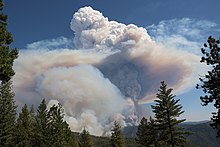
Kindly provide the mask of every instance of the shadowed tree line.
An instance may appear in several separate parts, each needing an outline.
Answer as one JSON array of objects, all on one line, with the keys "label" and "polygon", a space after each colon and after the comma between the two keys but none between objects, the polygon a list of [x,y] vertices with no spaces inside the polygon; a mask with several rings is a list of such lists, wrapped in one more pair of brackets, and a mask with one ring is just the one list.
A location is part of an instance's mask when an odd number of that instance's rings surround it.
[{"label": "shadowed tree line", "polygon": [[77,143],[74,135],[71,131],[68,124],[63,119],[64,115],[62,106],[60,104],[56,105],[54,105],[47,110],[47,109],[45,101],[44,99],[39,106],[37,112],[37,114],[34,110],[33,106],[29,109],[27,105],[25,104],[20,113],[16,123],[15,124],[14,140],[13,142],[14,146],[21,147],[47,147],[51,146],[58,147],[68,147],[75,146],[77,147]]},{"label": "shadowed tree line", "polygon": [[[13,132],[11,132],[11,140],[6,143],[5,140],[0,139],[0,145],[4,147],[9,147],[7,146],[16,147],[95,147],[94,142],[92,137],[89,132],[84,128],[81,133],[78,134],[71,131],[66,121],[64,121],[64,110],[60,104],[54,104],[52,107],[48,108],[44,99],[38,107],[36,113],[33,106],[29,107],[25,104],[22,108],[17,119],[13,125]],[[111,131],[112,135],[109,138],[109,143],[104,142],[107,145],[113,147],[126,147],[124,137],[122,134],[121,129],[119,123],[115,122],[113,127]],[[10,136],[1,135],[6,138]]]}]

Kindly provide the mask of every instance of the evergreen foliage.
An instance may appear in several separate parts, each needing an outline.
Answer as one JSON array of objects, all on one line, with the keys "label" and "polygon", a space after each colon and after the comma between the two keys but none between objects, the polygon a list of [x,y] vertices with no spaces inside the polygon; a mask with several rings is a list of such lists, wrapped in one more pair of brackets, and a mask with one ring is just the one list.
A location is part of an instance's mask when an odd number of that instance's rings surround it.
[{"label": "evergreen foliage", "polygon": [[12,143],[15,126],[16,114],[16,108],[15,103],[13,98],[14,96],[14,94],[12,90],[11,81],[8,81],[8,82],[0,84],[0,146],[2,147],[6,147],[13,146]]},{"label": "evergreen foliage", "polygon": [[25,103],[21,113],[20,112],[19,117],[17,120],[16,130],[15,137],[15,146],[18,147],[46,147],[50,146],[57,147],[78,147],[74,134],[71,131],[68,124],[63,120],[63,109],[61,105],[60,104],[56,105],[53,105],[48,111],[47,109],[45,100],[42,100],[42,101],[38,108],[38,112],[36,113],[35,113],[33,105],[31,106],[30,111]]},{"label": "evergreen foliage", "polygon": [[44,98],[38,108],[36,118],[36,129],[35,131],[36,135],[36,139],[38,143],[38,146],[41,147],[46,147],[47,143],[47,127],[46,129],[47,125],[47,107],[45,99]]},{"label": "evergreen foliage", "polygon": [[3,83],[8,82],[12,77],[15,73],[12,67],[13,67],[13,63],[14,61],[18,56],[18,50],[16,49],[10,49],[9,46],[13,41],[13,37],[12,36],[7,30],[7,22],[8,16],[3,14],[3,6],[4,8],[3,0],[0,0],[0,81]]},{"label": "evergreen foliage", "polygon": [[179,99],[177,100],[174,99],[175,95],[172,94],[172,89],[168,89],[166,84],[163,82],[161,82],[161,87],[160,85],[159,93],[157,93],[157,98],[155,101],[156,105],[152,105],[153,112],[155,113],[155,120],[157,127],[157,128],[160,132],[159,133],[159,139],[160,143],[164,146],[170,146],[174,147],[175,146],[179,146],[183,145],[186,141],[185,135],[190,133],[185,131],[183,131],[185,130],[177,125],[185,121],[185,119],[177,120],[176,117],[179,117],[185,111],[181,111],[182,107],[179,103],[178,105]]},{"label": "evergreen foliage", "polygon": [[74,139],[73,137],[70,129],[68,124],[63,119],[64,115],[64,111],[61,105],[62,104],[57,104],[59,105],[53,105],[49,110],[47,113],[47,122],[46,126],[48,143],[49,143],[48,146],[59,147],[63,147],[63,146],[67,147],[72,146],[73,141],[74,143]]},{"label": "evergreen foliage", "polygon": [[213,115],[211,119],[214,122],[210,125],[215,129],[217,129],[217,137],[219,137],[220,135],[220,87],[220,46],[219,48],[220,40],[218,39],[216,39],[211,36],[210,36],[207,41],[208,44],[204,43],[204,48],[201,49],[203,56],[200,61],[202,63],[206,63],[207,66],[211,68],[210,69],[207,74],[203,77],[199,78],[200,82],[201,80],[201,85],[197,84],[196,88],[198,89],[201,88],[205,94],[205,96],[201,96],[200,98],[204,106],[208,105],[210,103],[214,102],[214,106],[217,110],[217,112],[214,112],[212,113]]},{"label": "evergreen foliage", "polygon": [[36,114],[38,113],[36,113],[33,105],[31,105],[29,113],[31,114],[29,114],[30,124],[32,125],[30,125],[32,132],[30,137],[31,137],[33,147],[34,146],[39,146],[39,144],[37,136],[37,128],[38,130],[37,125],[37,118]]},{"label": "evergreen foliage", "polygon": [[111,130],[112,132],[110,140],[111,147],[126,147],[125,140],[123,135],[121,131],[121,127],[118,122],[115,121],[114,124],[114,126],[112,130]]},{"label": "evergreen foliage", "polygon": [[0,146],[5,147],[13,146],[12,142],[15,123],[16,117],[16,108],[15,104],[14,99],[13,100],[14,94],[12,88],[12,84],[11,79],[12,77],[15,73],[12,68],[14,60],[18,57],[18,53],[17,49],[10,49],[9,46],[13,41],[12,35],[7,31],[7,19],[8,19],[7,15],[3,15],[3,9],[4,5],[2,0],[0,0]]},{"label": "evergreen foliage", "polygon": [[[34,146],[35,130],[34,128],[35,124],[35,120],[34,122],[35,116],[33,116],[33,110],[30,111],[29,110],[26,104],[25,104],[17,120],[15,136],[16,146],[21,147],[29,147]],[[33,109],[33,107],[31,108]]]},{"label": "evergreen foliage", "polygon": [[156,127],[155,121],[151,116],[149,122],[144,116],[141,121],[137,131],[135,140],[138,145],[138,147],[149,147],[156,146],[154,147],[158,146],[158,131]]},{"label": "evergreen foliage", "polygon": [[94,143],[92,138],[91,137],[89,132],[85,130],[85,127],[81,133],[80,132],[79,141],[79,147],[94,147]]}]

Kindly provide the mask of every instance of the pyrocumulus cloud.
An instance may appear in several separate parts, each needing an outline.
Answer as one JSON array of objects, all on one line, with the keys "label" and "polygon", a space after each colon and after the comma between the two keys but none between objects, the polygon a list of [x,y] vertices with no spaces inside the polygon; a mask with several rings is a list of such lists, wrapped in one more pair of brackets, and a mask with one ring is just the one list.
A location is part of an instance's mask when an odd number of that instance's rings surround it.
[{"label": "pyrocumulus cloud", "polygon": [[[85,126],[93,135],[102,135],[109,131],[109,129],[115,120],[119,121],[123,126],[137,124],[138,118],[143,114],[140,111],[141,103],[145,103],[153,101],[156,93],[161,81],[165,80],[170,87],[174,88],[176,92],[182,92],[190,88],[197,82],[195,76],[201,69],[198,64],[200,58],[195,54],[181,50],[174,45],[168,47],[166,44],[152,40],[146,29],[132,24],[127,25],[113,21],[109,21],[108,18],[104,17],[101,12],[94,10],[90,7],[85,7],[78,10],[73,16],[70,27],[74,32],[74,36],[73,43],[76,48],[70,48],[71,44],[69,39],[63,37],[56,39],[38,42],[28,45],[26,50],[21,50],[19,58],[16,60],[15,67],[16,74],[14,78],[14,86],[17,104],[21,107],[24,103],[31,104],[33,103],[37,105],[44,97],[50,104],[60,102],[63,106],[65,110],[65,118],[73,131],[81,131]],[[60,45],[65,47],[59,49]]]}]

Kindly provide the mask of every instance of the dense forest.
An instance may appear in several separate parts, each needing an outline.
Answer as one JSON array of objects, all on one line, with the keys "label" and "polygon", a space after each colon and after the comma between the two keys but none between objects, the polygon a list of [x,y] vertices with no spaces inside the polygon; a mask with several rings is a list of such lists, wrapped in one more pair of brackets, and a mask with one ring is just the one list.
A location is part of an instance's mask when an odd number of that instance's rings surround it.
[{"label": "dense forest", "polygon": [[49,108],[47,108],[47,103],[43,98],[38,108],[24,104],[21,111],[18,115],[17,112],[17,107],[15,104],[12,78],[15,73],[13,66],[14,61],[19,55],[18,49],[9,47],[13,40],[13,36],[7,31],[7,22],[8,16],[2,13],[4,5],[2,0],[0,0],[0,33],[1,31],[0,38],[0,146],[3,147],[94,147],[127,147],[149,147],[153,147],[202,146],[220,146],[220,142],[218,138],[220,135],[219,124],[220,126],[220,92],[219,88],[220,84],[220,58],[219,54],[220,50],[219,45],[220,41],[210,36],[208,39],[208,44],[205,44],[201,51],[205,55],[200,60],[213,68],[202,79],[200,77],[201,85],[197,85],[198,90],[201,87],[206,95],[200,98],[204,106],[214,101],[214,105],[217,109],[217,113],[213,113],[212,122],[208,122],[196,124],[186,124],[184,119],[178,119],[179,116],[184,113],[179,99],[176,99],[172,91],[164,81],[162,81],[157,93],[155,103],[151,106],[154,116],[147,118],[143,117],[138,126],[134,126],[122,128],[119,122],[115,121],[110,131],[112,133],[108,136],[99,137],[90,135],[90,133],[85,127],[80,133],[72,132],[68,124],[64,119],[64,110],[61,104],[55,104]]}]

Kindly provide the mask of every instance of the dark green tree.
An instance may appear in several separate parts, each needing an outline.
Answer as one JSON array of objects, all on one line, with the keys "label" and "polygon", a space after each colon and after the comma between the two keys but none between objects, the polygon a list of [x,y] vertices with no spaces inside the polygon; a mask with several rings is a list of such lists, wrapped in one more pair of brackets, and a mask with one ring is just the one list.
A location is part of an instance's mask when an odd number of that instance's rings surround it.
[{"label": "dark green tree", "polygon": [[17,120],[16,130],[15,132],[15,136],[16,146],[21,147],[29,147],[33,146],[35,134],[34,136],[34,126],[35,124],[33,120],[33,114],[30,114],[33,112],[30,112],[26,104],[25,104]]},{"label": "dark green tree", "polygon": [[121,131],[121,127],[118,122],[115,121],[114,124],[114,126],[112,130],[110,131],[112,131],[110,141],[111,147],[126,147],[125,140],[123,135]]},{"label": "dark green tree", "polygon": [[78,147],[78,145],[75,139],[75,137],[73,133],[71,131],[68,124],[63,120],[64,115],[63,112],[64,111],[61,105],[60,104],[56,105],[53,105],[48,111],[47,108],[46,101],[43,99],[41,103],[38,108],[37,112],[36,121],[36,134],[37,146],[40,147],[45,147],[50,146],[59,147],[63,146],[68,147],[75,146],[73,147]]},{"label": "dark green tree", "polygon": [[155,105],[152,105],[153,112],[155,113],[155,120],[157,124],[157,128],[160,132],[159,142],[163,144],[163,146],[173,146],[171,147],[178,146],[182,146],[186,141],[185,135],[189,133],[179,126],[179,124],[185,121],[185,119],[177,120],[177,116],[178,117],[185,111],[182,111],[182,107],[179,103],[178,105],[179,99],[177,100],[174,99],[175,95],[172,94],[172,89],[168,89],[166,84],[163,82],[161,82],[161,87],[160,85],[159,93],[157,93],[157,98],[155,101]]},{"label": "dark green tree", "polygon": [[13,63],[14,61],[18,56],[18,50],[16,49],[10,49],[9,46],[13,41],[13,38],[11,34],[7,30],[7,22],[8,16],[3,14],[3,6],[4,8],[3,0],[0,0],[0,81],[3,83],[5,83],[9,81],[15,73],[12,67],[13,67]]},{"label": "dark green tree", "polygon": [[3,10],[4,5],[2,0],[0,0],[0,146],[5,147],[13,146],[12,141],[16,117],[16,107],[14,103],[14,98],[13,100],[14,94],[12,88],[12,84],[11,79],[12,77],[15,73],[12,68],[14,60],[18,57],[18,50],[16,49],[10,49],[9,46],[13,41],[12,35],[7,31],[7,19],[8,19],[7,15],[4,15]]},{"label": "dark green tree", "polygon": [[33,105],[31,105],[29,113],[30,113],[29,116],[30,122],[31,126],[30,124],[30,129],[33,130],[30,135],[33,147],[34,146],[39,147],[39,142],[37,132],[38,128],[36,127],[38,127],[37,122],[37,113],[36,113]]},{"label": "dark green tree", "polygon": [[63,120],[64,116],[64,111],[61,105],[62,104],[57,104],[59,105],[53,105],[49,110],[47,113],[47,123],[46,127],[47,133],[46,137],[48,140],[48,146],[58,147],[62,147],[64,146],[66,147],[73,146],[74,140],[73,136],[68,124]]},{"label": "dark green tree", "polygon": [[32,104],[30,108],[30,119],[31,123],[36,125],[36,115],[33,104]]},{"label": "dark green tree", "polygon": [[138,131],[137,131],[135,140],[138,145],[138,147],[157,147],[157,146],[159,147],[158,140],[159,132],[158,134],[157,126],[154,119],[151,116],[149,122],[144,116],[141,121],[139,126],[138,127]]},{"label": "dark green tree", "polygon": [[12,143],[15,126],[16,116],[16,108],[15,103],[13,98],[14,96],[14,94],[12,90],[11,81],[7,81],[9,82],[1,83],[0,86],[0,146],[3,147],[9,147],[14,145]]},{"label": "dark green tree", "polygon": [[204,77],[200,77],[199,80],[201,81],[201,85],[197,84],[196,88],[199,89],[201,88],[205,94],[205,96],[201,96],[200,98],[202,102],[202,105],[205,106],[209,104],[210,103],[214,102],[214,106],[217,110],[217,112],[213,112],[212,115],[213,113],[212,119],[211,117],[212,122],[210,125],[215,129],[217,129],[217,137],[219,137],[220,135],[220,49],[219,45],[220,41],[219,39],[216,39],[211,36],[210,36],[207,41],[208,42],[204,44],[204,48],[201,48],[201,51],[203,55],[201,58],[200,62],[203,63],[205,63],[209,68],[210,69]]},{"label": "dark green tree", "polygon": [[47,107],[45,99],[44,98],[38,108],[37,112],[36,121],[36,131],[35,129],[36,135],[36,139],[38,143],[38,146],[41,147],[46,147],[48,143],[47,142],[47,137],[49,133],[46,132],[48,132],[47,129],[48,120],[47,119]]},{"label": "dark green tree", "polygon": [[79,141],[79,147],[94,147],[94,143],[92,138],[91,137],[89,132],[87,131],[86,131],[85,127],[81,133],[80,132]]}]

